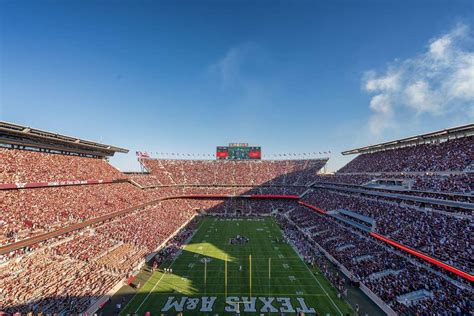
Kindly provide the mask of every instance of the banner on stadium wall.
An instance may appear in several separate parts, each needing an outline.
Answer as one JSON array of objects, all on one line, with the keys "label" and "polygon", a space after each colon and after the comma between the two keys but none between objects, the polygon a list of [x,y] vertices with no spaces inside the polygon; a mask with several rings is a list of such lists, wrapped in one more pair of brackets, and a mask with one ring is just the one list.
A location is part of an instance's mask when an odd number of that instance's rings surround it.
[{"label": "banner on stadium wall", "polygon": [[21,182],[14,183],[10,183],[0,184],[0,190],[20,189],[24,189],[46,187],[68,186],[79,185],[104,184],[111,183],[128,181],[125,177],[122,179],[117,179],[83,180],[73,180],[57,181],[45,182],[41,182],[19,183]]}]

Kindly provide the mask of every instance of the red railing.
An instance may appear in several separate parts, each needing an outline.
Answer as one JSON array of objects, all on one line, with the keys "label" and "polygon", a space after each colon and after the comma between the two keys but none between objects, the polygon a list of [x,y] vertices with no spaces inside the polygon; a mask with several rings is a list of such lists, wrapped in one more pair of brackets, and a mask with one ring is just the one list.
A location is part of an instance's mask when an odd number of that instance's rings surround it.
[{"label": "red railing", "polygon": [[440,261],[424,254],[409,247],[403,245],[395,241],[383,236],[373,232],[369,233],[373,237],[391,245],[395,247],[411,254],[422,259],[439,267],[443,269],[453,273],[459,276],[472,282],[474,281],[474,276],[470,274],[456,268]]},{"label": "red railing", "polygon": [[260,199],[280,199],[299,200],[299,196],[293,195],[270,195],[272,194],[264,195],[241,195],[207,194],[188,194],[186,195],[179,195],[175,196],[163,197],[162,200],[175,199],[187,198],[192,199],[207,199],[205,198],[214,199],[225,199],[229,198]]},{"label": "red railing", "polygon": [[311,209],[323,215],[326,215],[327,213],[326,211],[321,209],[317,207],[307,203],[300,200],[301,201],[298,201],[299,204]]}]

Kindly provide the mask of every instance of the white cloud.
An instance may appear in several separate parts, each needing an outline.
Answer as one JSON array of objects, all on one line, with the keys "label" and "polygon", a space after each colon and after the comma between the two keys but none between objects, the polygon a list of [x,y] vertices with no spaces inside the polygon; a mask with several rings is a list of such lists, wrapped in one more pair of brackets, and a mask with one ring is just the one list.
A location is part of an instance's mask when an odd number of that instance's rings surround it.
[{"label": "white cloud", "polygon": [[374,134],[379,134],[385,129],[392,126],[392,120],[393,114],[392,105],[390,102],[390,96],[386,94],[380,94],[373,97],[370,103],[370,107],[374,113],[369,121],[369,125],[370,131]]},{"label": "white cloud", "polygon": [[445,58],[450,45],[451,45],[452,41],[450,37],[448,36],[443,36],[443,37],[436,40],[431,43],[429,51],[432,57],[436,59],[441,59]]},{"label": "white cloud", "polygon": [[249,60],[250,55],[254,54],[258,47],[253,43],[243,43],[243,44],[233,47],[228,50],[225,55],[216,62],[210,66],[210,72],[218,75],[224,88],[229,88],[239,84],[242,77],[242,68],[244,64]]},{"label": "white cloud", "polygon": [[373,115],[369,118],[369,126],[372,134],[380,135],[387,129],[399,126],[407,119],[426,115],[431,116],[457,116],[464,115],[470,119],[474,118],[474,52],[469,28],[465,25],[458,25],[448,33],[430,41],[426,52],[405,60],[398,60],[393,62],[386,71],[379,73],[373,71],[367,72],[363,79],[364,90],[373,95],[369,105]]},{"label": "white cloud", "polygon": [[393,91],[399,88],[401,73],[389,73],[383,76],[377,77],[374,72],[368,72],[365,87],[365,89],[370,92],[379,91]]},{"label": "white cloud", "polygon": [[413,108],[419,114],[425,112],[430,112],[433,114],[440,114],[440,105],[437,101],[439,98],[436,92],[431,89],[430,84],[425,80],[421,79],[413,83],[408,84],[405,91],[406,101],[407,106]]},{"label": "white cloud", "polygon": [[449,78],[447,78],[445,86],[451,97],[456,98],[468,100],[474,100],[474,53],[470,53],[460,57],[459,62],[455,71]]}]

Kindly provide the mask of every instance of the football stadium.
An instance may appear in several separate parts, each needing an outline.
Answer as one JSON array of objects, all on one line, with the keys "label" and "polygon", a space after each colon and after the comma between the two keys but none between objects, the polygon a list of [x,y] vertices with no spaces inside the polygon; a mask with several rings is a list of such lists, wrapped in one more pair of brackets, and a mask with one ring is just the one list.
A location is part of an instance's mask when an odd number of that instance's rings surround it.
[{"label": "football stadium", "polygon": [[474,177],[474,123],[345,151],[342,155],[356,155],[335,173],[323,173],[328,158],[306,159],[296,158],[262,159],[263,148],[242,143],[215,147],[215,157],[202,159],[172,159],[152,158],[149,152],[135,152],[142,172],[121,172],[108,162],[109,157],[126,153],[127,149],[6,122],[0,122],[0,229],[0,309],[3,315],[118,315],[384,315],[471,314],[473,293],[472,224]]},{"label": "football stadium", "polygon": [[474,0],[0,0],[0,316],[474,316]]}]

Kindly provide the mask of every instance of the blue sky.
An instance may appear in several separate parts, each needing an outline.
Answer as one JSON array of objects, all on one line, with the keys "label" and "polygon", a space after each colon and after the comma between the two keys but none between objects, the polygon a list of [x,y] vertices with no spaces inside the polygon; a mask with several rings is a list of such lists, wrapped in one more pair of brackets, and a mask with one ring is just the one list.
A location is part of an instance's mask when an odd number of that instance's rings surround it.
[{"label": "blue sky", "polygon": [[342,150],[474,121],[474,1],[191,1],[38,1],[0,0],[0,119],[128,148],[132,154],[115,156],[111,162],[123,170],[136,169],[134,151],[194,153],[213,153],[216,146],[239,141],[261,146],[264,154],[332,151],[329,170],[337,169],[348,160],[339,154]]}]

